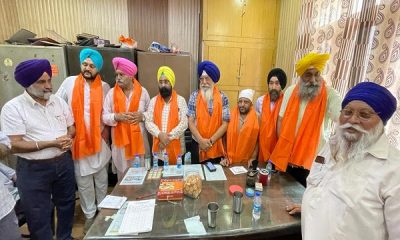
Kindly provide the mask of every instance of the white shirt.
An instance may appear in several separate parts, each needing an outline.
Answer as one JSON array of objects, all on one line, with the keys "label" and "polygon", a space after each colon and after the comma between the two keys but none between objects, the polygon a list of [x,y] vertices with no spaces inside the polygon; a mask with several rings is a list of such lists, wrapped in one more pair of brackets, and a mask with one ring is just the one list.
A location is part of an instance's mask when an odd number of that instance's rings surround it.
[{"label": "white shirt", "polygon": [[326,239],[355,240],[374,239],[372,240],[400,239],[400,152],[390,145],[387,137],[384,133],[376,143],[368,148],[366,157],[360,161],[351,160],[342,167],[337,166],[331,155],[329,143],[327,144],[318,155],[325,158],[325,164],[313,163],[310,174],[307,180],[307,188],[303,196],[302,207],[302,232],[304,240],[322,240]]},{"label": "white shirt", "polygon": [[[24,90],[24,93],[14,98],[5,104],[1,112],[1,127],[3,132],[7,135],[23,135],[23,140],[28,141],[51,141],[67,134],[67,127],[72,126],[74,122],[68,105],[60,98],[54,95],[51,95],[45,106],[42,105],[37,102]],[[44,159],[53,158],[62,154],[63,152],[60,148],[52,147],[27,153],[16,153],[16,155],[26,159]]]},{"label": "white shirt", "polygon": [[[12,169],[10,169],[6,167],[0,163],[0,222],[2,218],[6,216],[13,210],[15,205],[15,201],[8,189],[6,185],[7,185],[8,181],[12,176],[11,174],[15,174]],[[7,136],[0,131],[0,144],[3,144],[9,147],[10,147],[10,142]],[[2,182],[3,179],[1,178],[2,172],[3,172],[7,182]]]},{"label": "white shirt", "polygon": [[[75,173],[81,176],[86,176],[95,173],[103,168],[108,162],[111,156],[111,152],[106,142],[101,138],[101,144],[102,144],[100,152],[88,157],[74,161],[75,169]],[[66,101],[71,108],[72,102],[73,91],[77,77],[78,76],[70,76],[64,80],[56,94]],[[90,86],[85,80],[84,91],[84,120],[86,128],[90,128]],[[102,81],[103,93],[103,101],[110,88],[106,82]],[[104,127],[102,120],[101,122],[101,131]]]},{"label": "white shirt", "polygon": [[[114,139],[114,128],[117,124],[114,117],[115,113],[114,108],[114,87],[108,93],[104,102],[103,109],[103,120],[105,124],[112,127],[111,129],[112,139]],[[124,172],[127,167],[128,167],[127,159],[125,159],[125,148],[118,148],[116,145],[112,144],[112,155],[113,161],[116,167],[120,172]],[[139,100],[138,112],[144,113],[147,109],[150,101],[150,97],[146,89],[142,86],[142,92],[141,96]],[[145,156],[147,157],[151,156],[150,147],[148,140],[148,135],[145,129],[144,122],[140,122],[139,125],[143,139],[144,143],[145,151]],[[132,96],[133,90],[126,99],[126,111],[128,112],[129,107]],[[133,159],[128,159],[129,160]]]},{"label": "white shirt", "polygon": [[[258,98],[257,99],[255,109],[259,116],[260,115],[261,117],[262,111],[263,103],[265,95],[263,95]],[[270,110],[272,111],[275,105],[275,102],[270,102]]]},{"label": "white shirt", "polygon": [[[168,133],[167,131],[168,123],[168,119],[171,105],[170,102],[165,103],[161,114],[162,118],[161,119],[161,125],[162,127],[160,131],[159,127],[154,123],[154,110],[157,96],[153,97],[150,102],[148,110],[145,114],[146,122],[146,128],[154,137],[158,137],[159,133],[162,132],[167,133],[171,135],[171,139],[179,139],[181,146],[181,154],[184,154],[186,152],[185,141],[185,137],[184,135],[185,131],[188,127],[187,106],[185,99],[181,96],[177,95],[178,112],[179,124]],[[164,153],[166,152],[165,149],[159,154],[159,159],[163,159]]]}]

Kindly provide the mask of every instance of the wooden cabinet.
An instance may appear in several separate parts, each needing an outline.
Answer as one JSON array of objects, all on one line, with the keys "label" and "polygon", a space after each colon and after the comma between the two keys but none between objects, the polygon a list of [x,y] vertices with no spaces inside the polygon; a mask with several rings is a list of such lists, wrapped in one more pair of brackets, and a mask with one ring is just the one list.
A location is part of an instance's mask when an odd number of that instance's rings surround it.
[{"label": "wooden cabinet", "polygon": [[232,107],[237,101],[237,97],[240,90],[247,88],[255,89],[257,97],[267,92],[266,75],[274,66],[277,41],[277,30],[279,22],[279,0],[203,0],[203,58],[214,62],[219,66],[221,73],[221,78],[218,84],[220,89],[224,91],[228,96]]}]

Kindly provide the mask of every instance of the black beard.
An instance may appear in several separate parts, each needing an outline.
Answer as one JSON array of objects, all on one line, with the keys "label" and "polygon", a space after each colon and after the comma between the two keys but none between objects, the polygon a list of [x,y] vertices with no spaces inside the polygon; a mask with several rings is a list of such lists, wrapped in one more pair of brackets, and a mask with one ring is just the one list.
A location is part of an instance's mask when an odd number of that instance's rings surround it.
[{"label": "black beard", "polygon": [[[82,76],[87,80],[94,80],[96,78],[97,74],[92,75],[94,74],[92,74],[88,71],[84,71],[80,73],[82,74]],[[87,77],[83,74],[85,73],[89,73],[91,77]]]},{"label": "black beard", "polygon": [[172,89],[167,88],[165,87],[161,87],[163,88],[159,88],[160,95],[164,98],[166,98],[170,97],[172,93]]},{"label": "black beard", "polygon": [[269,92],[271,102],[275,102],[279,97],[279,91],[275,90],[276,89],[271,89]]}]

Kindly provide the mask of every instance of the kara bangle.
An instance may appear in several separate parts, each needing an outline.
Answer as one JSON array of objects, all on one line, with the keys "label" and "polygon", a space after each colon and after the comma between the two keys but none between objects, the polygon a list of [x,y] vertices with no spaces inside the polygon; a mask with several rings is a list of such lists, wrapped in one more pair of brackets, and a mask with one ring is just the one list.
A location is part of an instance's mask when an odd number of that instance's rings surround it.
[{"label": "kara bangle", "polygon": [[40,150],[39,146],[37,141],[35,141],[36,146],[37,150]]}]

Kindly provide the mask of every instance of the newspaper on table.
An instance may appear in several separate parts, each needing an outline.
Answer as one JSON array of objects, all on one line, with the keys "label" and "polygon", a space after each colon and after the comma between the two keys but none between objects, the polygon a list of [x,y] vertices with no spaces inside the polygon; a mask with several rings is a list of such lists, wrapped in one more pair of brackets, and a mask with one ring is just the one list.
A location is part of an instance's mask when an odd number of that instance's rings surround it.
[{"label": "newspaper on table", "polygon": [[140,168],[129,168],[126,174],[122,180],[120,184],[121,185],[142,185],[145,179],[147,172],[148,171],[144,168],[142,167]]},{"label": "newspaper on table", "polygon": [[235,175],[246,173],[249,171],[243,166],[234,166],[230,168],[231,172]]},{"label": "newspaper on table", "polygon": [[107,195],[98,206],[100,208],[118,209],[120,209],[123,204],[124,204],[127,199],[127,197],[122,196],[117,196]]}]

